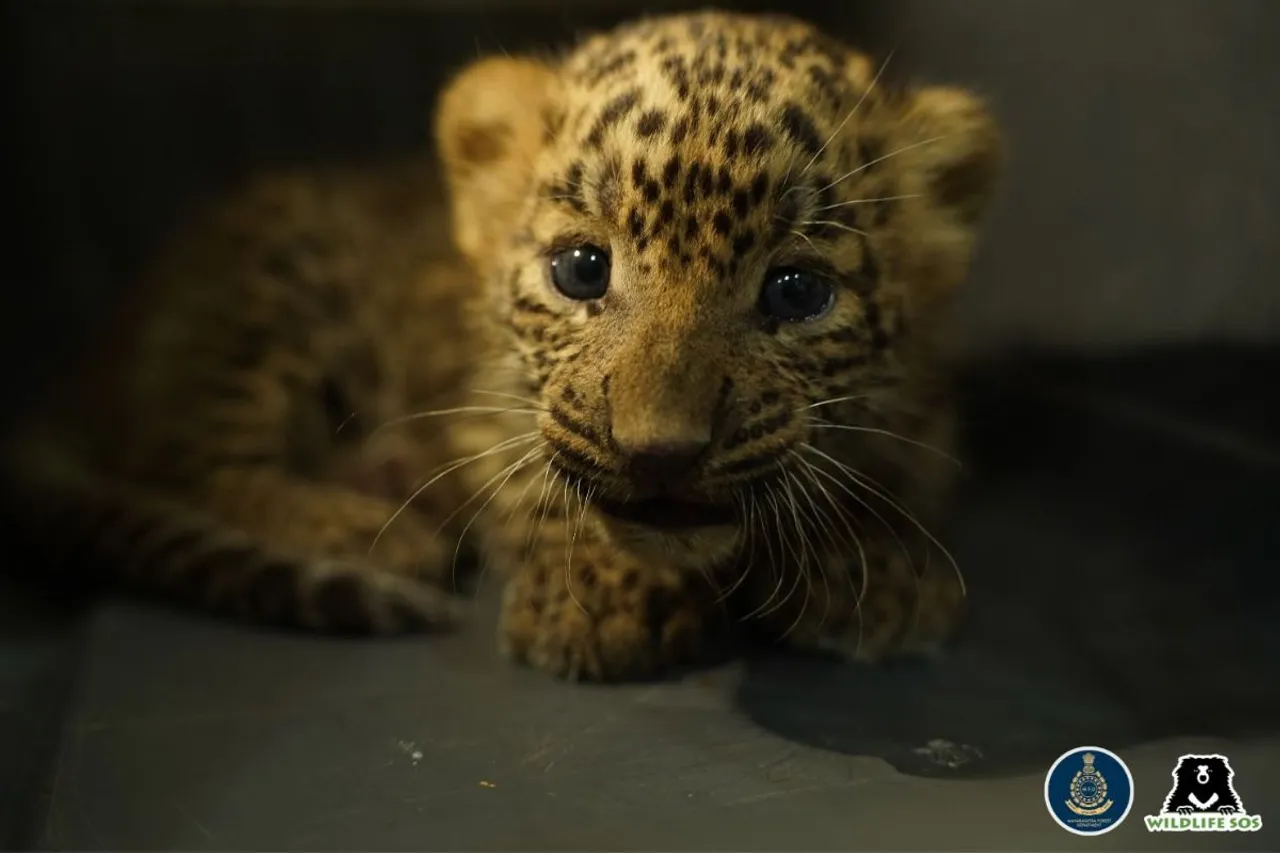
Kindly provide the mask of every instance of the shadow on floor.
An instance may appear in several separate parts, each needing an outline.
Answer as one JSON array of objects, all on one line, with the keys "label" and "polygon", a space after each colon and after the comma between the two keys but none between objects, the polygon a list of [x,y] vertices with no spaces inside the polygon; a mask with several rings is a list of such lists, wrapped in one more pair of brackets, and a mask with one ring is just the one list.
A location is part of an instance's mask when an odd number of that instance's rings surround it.
[{"label": "shadow on floor", "polygon": [[968,411],[971,483],[948,535],[971,588],[971,616],[963,637],[940,662],[876,671],[771,655],[753,660],[736,698],[759,725],[795,741],[844,753],[881,756],[905,773],[926,776],[982,777],[1040,770],[1066,749],[1089,743],[1115,749],[1165,736],[1237,736],[1280,729],[1280,627],[1274,619],[1280,592],[1275,570],[1280,534],[1275,522],[1280,490],[1280,404],[1260,390],[1280,374],[1280,351],[1210,348],[1169,350],[1085,362],[1044,358],[1010,359],[1002,369],[980,372],[970,384]]}]

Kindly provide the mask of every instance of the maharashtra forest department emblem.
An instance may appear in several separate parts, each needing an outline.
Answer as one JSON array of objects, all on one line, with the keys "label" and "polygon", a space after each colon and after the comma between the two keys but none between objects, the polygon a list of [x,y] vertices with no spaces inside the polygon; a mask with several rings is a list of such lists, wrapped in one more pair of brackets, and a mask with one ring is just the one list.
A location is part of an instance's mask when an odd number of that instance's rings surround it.
[{"label": "maharashtra forest department emblem", "polygon": [[1082,757],[1083,765],[1075,774],[1070,785],[1070,798],[1064,804],[1075,814],[1083,816],[1096,816],[1105,813],[1113,806],[1114,802],[1107,798],[1108,788],[1105,777],[1095,765],[1095,755],[1087,751]]}]

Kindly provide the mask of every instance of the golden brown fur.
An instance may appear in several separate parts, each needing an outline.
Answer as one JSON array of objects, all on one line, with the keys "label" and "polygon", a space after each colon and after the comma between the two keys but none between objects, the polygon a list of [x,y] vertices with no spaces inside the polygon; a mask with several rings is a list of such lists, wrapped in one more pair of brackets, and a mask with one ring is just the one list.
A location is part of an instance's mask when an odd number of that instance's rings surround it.
[{"label": "golden brown fur", "polygon": [[464,70],[443,92],[435,128],[450,202],[447,222],[425,176],[414,171],[268,178],[211,213],[158,264],[135,324],[136,338],[97,380],[95,401],[62,423],[95,425],[45,465],[23,450],[17,472],[40,501],[16,500],[36,541],[115,562],[131,585],[246,617],[314,627],[387,631],[440,624],[450,609],[444,594],[461,536],[474,543],[506,582],[501,631],[505,652],[557,675],[601,679],[641,676],[713,653],[725,626],[745,616],[776,639],[868,659],[933,646],[953,627],[964,594],[958,573],[926,531],[945,497],[950,463],[922,445],[948,447],[951,415],[934,330],[969,263],[978,219],[994,183],[1001,148],[994,122],[973,95],[948,87],[889,90],[868,60],[790,19],[704,13],[644,20],[586,40],[561,60],[485,59]]}]

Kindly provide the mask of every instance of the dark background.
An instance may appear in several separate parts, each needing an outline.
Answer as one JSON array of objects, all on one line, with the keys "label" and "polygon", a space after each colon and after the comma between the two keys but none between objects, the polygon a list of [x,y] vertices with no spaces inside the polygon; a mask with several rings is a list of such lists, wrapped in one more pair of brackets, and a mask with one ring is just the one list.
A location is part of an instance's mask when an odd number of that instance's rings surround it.
[{"label": "dark background", "polygon": [[[754,731],[756,752],[794,743],[820,781],[776,801],[776,773],[743,783],[745,806],[687,813],[679,799],[654,823],[655,792],[729,724],[705,717],[668,731],[663,709],[706,701],[674,687],[637,713],[598,693],[578,701],[490,662],[491,633],[482,626],[460,645],[376,651],[257,636],[111,601],[67,613],[16,593],[0,593],[0,842],[67,849],[542,847],[926,847],[1044,848],[1072,840],[1032,820],[1028,834],[922,836],[934,824],[904,806],[884,805],[901,823],[880,826],[873,808],[857,838],[823,828],[851,805],[829,794],[862,771],[838,762],[876,755],[910,777],[950,773],[915,750],[942,732],[985,753],[955,772],[1002,780],[1042,772],[1059,751],[1088,740],[1135,750],[1175,737],[1227,738],[1238,768],[1253,768],[1252,800],[1266,803],[1260,769],[1280,762],[1248,738],[1273,737],[1280,710],[1277,568],[1280,564],[1280,347],[1280,109],[1280,6],[1269,0],[916,0],[832,3],[800,0],[733,6],[790,11],[879,54],[897,46],[892,73],[972,86],[988,95],[1009,133],[1011,165],[954,329],[965,372],[973,476],[952,536],[978,598],[973,628],[950,663],[929,674],[855,675],[791,661],[753,663],[722,686],[726,705]],[[480,53],[552,44],[641,11],[634,2],[216,1],[30,2],[4,5],[4,125],[8,248],[0,320],[5,418],[20,410],[104,313],[141,262],[187,210],[255,169],[420,151],[435,91],[446,75]],[[302,792],[327,771],[366,791],[355,753],[319,767],[306,750],[365,743],[418,718],[455,734],[427,749],[426,765],[524,778],[506,743],[522,725],[588,732],[575,782],[536,774],[503,789],[508,816],[542,802],[523,834],[504,834],[475,807],[432,799],[437,834],[419,834],[369,785],[359,808]],[[439,708],[398,683],[424,660],[470,710]],[[329,698],[285,723],[252,724],[255,696],[308,707],[313,693]],[[597,765],[651,750],[665,736],[649,775],[601,776]],[[536,797],[558,784],[596,817],[574,824]],[[708,774],[752,780],[761,775],[754,754],[710,761]],[[354,813],[326,834],[289,834],[283,828],[327,812]],[[284,749],[284,769],[246,779],[226,769]],[[194,824],[155,804],[173,793],[202,818]],[[341,696],[327,678],[342,667],[363,693]],[[632,727],[605,745],[601,719]],[[1172,767],[1170,746],[1153,759],[1157,775]],[[1133,850],[1148,838],[1115,833],[1116,844]],[[210,729],[182,729],[175,720],[214,719]],[[647,12],[705,4],[644,3]],[[1276,847],[1260,835],[1240,843]]]},{"label": "dark background", "polygon": [[[1275,207],[1280,190],[1279,66],[1273,58],[1280,8],[1268,0],[1168,0],[1116,3],[1087,0],[904,0],[798,1],[732,5],[794,12],[880,54],[897,45],[893,72],[971,85],[988,95],[1008,128],[1012,169],[956,330],[964,346],[985,349],[1022,341],[1086,348],[1211,337],[1257,341],[1280,333]],[[383,0],[43,1],[5,4],[6,126],[15,248],[5,272],[14,305],[3,312],[4,362],[34,348],[44,353],[75,324],[97,317],[100,304],[184,209],[249,171],[278,164],[402,153],[422,147],[435,91],[445,75],[479,53],[564,42],[576,33],[642,11],[697,7],[699,3]]]}]

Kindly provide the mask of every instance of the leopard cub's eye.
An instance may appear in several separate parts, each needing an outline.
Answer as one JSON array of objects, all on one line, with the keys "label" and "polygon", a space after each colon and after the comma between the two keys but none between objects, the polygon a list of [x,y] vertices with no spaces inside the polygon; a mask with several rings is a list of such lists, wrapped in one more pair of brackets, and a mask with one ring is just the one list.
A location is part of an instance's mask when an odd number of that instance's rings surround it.
[{"label": "leopard cub's eye", "polygon": [[834,303],[835,291],[830,281],[817,273],[799,268],[780,267],[770,270],[766,276],[759,300],[759,308],[766,316],[784,322],[807,322],[815,320],[827,313]]},{"label": "leopard cub's eye", "polygon": [[610,280],[611,265],[608,253],[596,246],[587,244],[557,252],[551,259],[551,278],[556,288],[565,296],[571,299],[583,301],[600,299],[606,294]]}]

